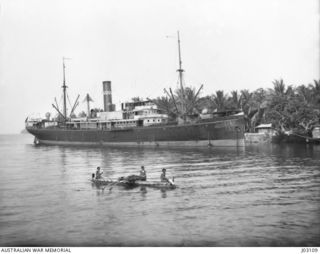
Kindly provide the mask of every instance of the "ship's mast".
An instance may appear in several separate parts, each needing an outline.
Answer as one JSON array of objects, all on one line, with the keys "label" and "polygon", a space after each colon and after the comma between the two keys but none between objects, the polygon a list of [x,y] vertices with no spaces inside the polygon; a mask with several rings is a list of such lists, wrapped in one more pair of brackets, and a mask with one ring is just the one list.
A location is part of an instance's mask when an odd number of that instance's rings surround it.
[{"label": "ship's mast", "polygon": [[67,118],[67,113],[66,98],[66,91],[67,85],[66,87],[65,72],[65,64],[64,60],[67,58],[63,57],[63,87],[62,85],[63,91],[63,114],[66,120]]},{"label": "ship's mast", "polygon": [[178,43],[179,62],[179,69],[177,70],[179,73],[180,89],[181,89],[182,97],[183,113],[186,113],[184,112],[185,110],[185,104],[184,106],[185,102],[185,96],[183,84],[183,75],[184,69],[183,71],[182,67],[181,52],[180,39],[179,31],[177,31]]},{"label": "ship's mast", "polygon": [[177,70],[179,73],[180,87],[183,93],[184,96],[183,80],[183,75],[184,69],[183,71],[182,66],[181,53],[180,40],[179,31],[177,31],[178,41],[178,45],[179,61],[179,69]]}]

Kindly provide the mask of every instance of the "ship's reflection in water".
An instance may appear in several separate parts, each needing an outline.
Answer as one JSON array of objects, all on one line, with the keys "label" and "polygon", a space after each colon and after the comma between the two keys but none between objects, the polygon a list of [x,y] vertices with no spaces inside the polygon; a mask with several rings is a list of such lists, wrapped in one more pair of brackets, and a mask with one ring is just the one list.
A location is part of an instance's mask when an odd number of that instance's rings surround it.
[{"label": "ship's reflection in water", "polygon": [[[163,148],[109,148],[41,146],[35,147],[29,137],[2,136],[0,146],[2,155],[0,184],[1,202],[0,218],[1,232],[0,245],[94,246],[312,246],[319,245],[320,233],[320,146],[311,146],[275,145],[240,148],[167,149]],[[161,168],[166,167],[168,177],[174,177],[178,188],[173,190],[158,189],[145,187],[127,188],[120,186],[108,186],[98,187],[89,181],[97,166],[101,166],[106,177],[113,179],[123,176],[138,173],[141,165],[145,165],[148,180],[160,180]]]}]

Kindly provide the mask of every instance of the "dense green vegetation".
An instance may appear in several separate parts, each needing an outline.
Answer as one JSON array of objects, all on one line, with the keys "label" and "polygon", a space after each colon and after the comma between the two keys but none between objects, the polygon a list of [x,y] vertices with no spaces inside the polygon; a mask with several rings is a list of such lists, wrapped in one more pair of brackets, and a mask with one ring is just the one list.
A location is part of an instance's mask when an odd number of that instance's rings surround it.
[{"label": "dense green vegetation", "polygon": [[291,85],[286,85],[282,79],[273,81],[273,89],[268,89],[260,88],[252,92],[248,90],[233,91],[229,94],[221,90],[216,91],[213,95],[198,97],[196,89],[191,87],[184,87],[184,97],[181,89],[177,89],[174,93],[159,97],[153,100],[158,106],[161,109],[172,117],[187,115],[192,115],[207,111],[209,114],[215,111],[236,110],[241,110],[244,114],[246,125],[246,131],[254,131],[255,126],[262,123],[271,123],[279,132],[290,131],[303,134],[310,134],[311,129],[314,125],[319,123],[320,115],[320,80],[314,80],[312,84],[295,86]]}]

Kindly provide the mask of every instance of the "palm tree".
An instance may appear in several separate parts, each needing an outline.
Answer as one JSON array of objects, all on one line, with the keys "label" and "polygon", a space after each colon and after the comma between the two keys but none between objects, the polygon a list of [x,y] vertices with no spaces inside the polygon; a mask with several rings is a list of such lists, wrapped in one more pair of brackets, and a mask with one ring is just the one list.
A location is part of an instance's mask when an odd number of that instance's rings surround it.
[{"label": "palm tree", "polygon": [[245,123],[245,130],[248,131],[253,131],[253,129],[251,125],[251,119],[257,111],[258,110],[253,110],[252,106],[253,100],[252,102],[253,93],[249,92],[249,90],[245,89],[240,91],[241,95],[240,97],[240,101],[241,109],[244,115]]},{"label": "palm tree", "polygon": [[172,99],[169,98],[164,96],[160,96],[162,97],[157,97],[156,99],[152,100],[157,106],[162,111],[170,116],[175,116],[177,113],[173,103]]},{"label": "palm tree", "polygon": [[314,84],[309,84],[309,88],[311,91],[313,98],[313,103],[319,107],[320,101],[320,80],[314,80]]},{"label": "palm tree", "polygon": [[193,87],[184,87],[183,92],[180,88],[176,89],[173,94],[171,88],[169,93],[166,89],[165,91],[169,97],[161,96],[163,97],[157,97],[156,99],[152,100],[158,107],[160,109],[173,118],[178,117],[185,120],[193,115],[198,115],[201,111],[203,100],[199,96],[202,86],[197,90]]},{"label": "palm tree", "polygon": [[314,86],[313,84],[309,84],[309,85],[315,92],[320,93],[320,80],[314,80]]},{"label": "palm tree", "polygon": [[224,94],[224,91],[220,90],[219,90],[217,91],[216,92],[216,93],[212,95],[212,100],[214,104],[218,111],[225,110],[227,107],[227,95]]},{"label": "palm tree", "polygon": [[281,131],[292,130],[297,126],[299,112],[301,112],[302,107],[302,101],[305,101],[305,98],[301,95],[307,96],[303,87],[295,88],[291,85],[286,88],[286,86],[282,79],[273,81],[274,88],[269,90],[268,107],[266,114],[266,118],[268,121],[273,123],[275,127]]},{"label": "palm tree", "polygon": [[265,120],[265,110],[267,109],[268,105],[268,96],[267,91],[262,88],[259,88],[252,93],[251,100],[249,104],[250,106],[250,112],[248,115],[250,118],[250,127],[252,131],[257,125],[258,125]]},{"label": "palm tree", "polygon": [[272,82],[274,86],[273,91],[274,95],[278,96],[282,96],[285,95],[286,89],[285,90],[285,85],[283,79],[279,79],[281,80],[275,80]]},{"label": "palm tree", "polygon": [[241,94],[240,99],[241,110],[244,112],[248,112],[249,110],[252,97],[253,94],[246,89],[240,91]]},{"label": "palm tree", "polygon": [[173,95],[179,112],[181,116],[191,115],[199,113],[200,109],[199,102],[199,94],[202,88],[202,85],[198,90],[198,91],[193,87],[184,87],[184,88],[182,92],[181,88],[176,89],[174,95]]},{"label": "palm tree", "polygon": [[240,103],[242,111],[243,111],[245,120],[246,130],[247,131],[253,132],[255,127],[263,121],[264,117],[265,110],[267,107],[267,93],[264,89],[260,88],[253,92],[248,92],[250,91],[246,89],[241,91]]},{"label": "palm tree", "polygon": [[186,114],[191,115],[196,113],[197,114],[198,114],[200,110],[199,103],[199,96],[198,96],[202,87],[200,87],[198,91],[193,87],[186,87],[184,88],[185,100]]},{"label": "palm tree", "polygon": [[238,91],[234,90],[235,91],[231,91],[231,97],[229,99],[229,107],[232,109],[240,109],[241,107],[241,97],[238,93]]},{"label": "palm tree", "polygon": [[208,112],[212,112],[216,109],[214,104],[213,101],[212,96],[207,95],[207,96],[202,97],[197,100],[197,107],[202,110],[204,110],[204,109]]},{"label": "palm tree", "polygon": [[310,86],[308,87],[304,85],[301,85],[296,88],[297,95],[302,101],[307,102],[305,103],[311,102],[313,96],[312,95],[312,88]]}]

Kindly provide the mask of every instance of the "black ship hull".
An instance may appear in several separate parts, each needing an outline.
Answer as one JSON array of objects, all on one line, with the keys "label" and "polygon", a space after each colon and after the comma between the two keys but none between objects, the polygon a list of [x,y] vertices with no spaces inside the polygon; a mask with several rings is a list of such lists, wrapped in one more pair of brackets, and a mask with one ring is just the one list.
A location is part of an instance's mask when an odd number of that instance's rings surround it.
[{"label": "black ship hull", "polygon": [[176,125],[168,125],[128,128],[107,130],[105,129],[68,129],[59,127],[51,128],[26,127],[28,132],[35,136],[35,143],[40,144],[65,145],[94,145],[117,146],[194,146],[244,146],[244,121],[243,117],[229,117],[227,119],[190,124]]}]

